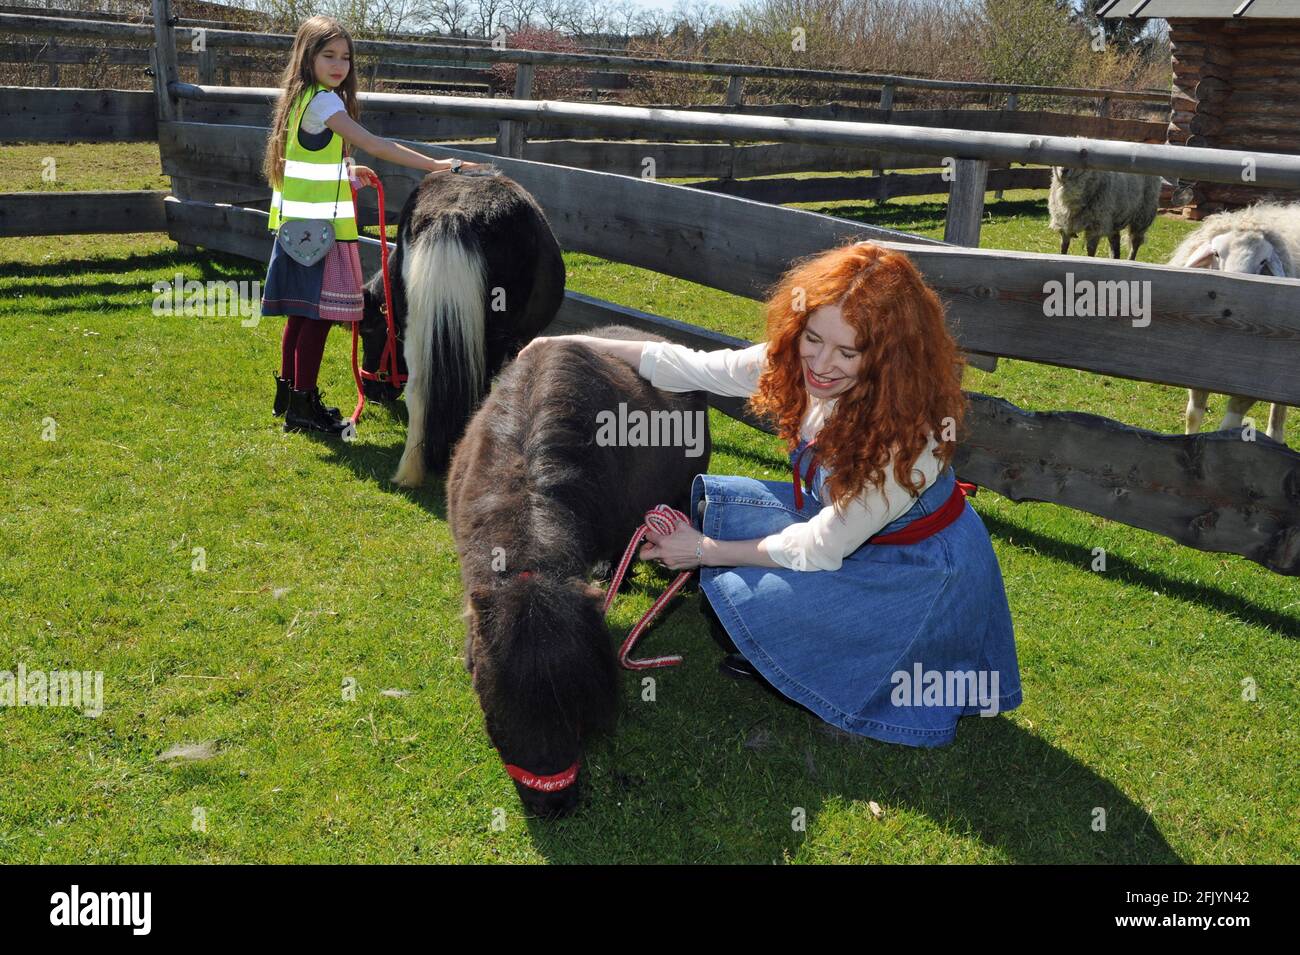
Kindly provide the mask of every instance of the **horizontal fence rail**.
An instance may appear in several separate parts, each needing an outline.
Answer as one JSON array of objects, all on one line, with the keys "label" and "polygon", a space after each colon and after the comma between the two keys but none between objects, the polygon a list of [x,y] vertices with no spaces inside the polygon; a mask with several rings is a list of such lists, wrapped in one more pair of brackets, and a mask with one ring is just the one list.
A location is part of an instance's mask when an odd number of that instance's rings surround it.
[{"label": "horizontal fence rail", "polygon": [[[441,115],[523,121],[547,119],[552,122],[598,122],[611,128],[670,133],[679,138],[771,141],[826,146],[854,146],[866,149],[905,151],[923,155],[1119,171],[1227,183],[1242,183],[1244,169],[1250,169],[1256,186],[1300,190],[1300,156],[1259,152],[1008,133],[973,131],[915,126],[736,115],[614,105],[504,99],[480,99],[420,94],[361,93],[362,104],[391,108],[425,109]],[[277,89],[221,87],[174,83],[170,91],[181,100],[222,103],[266,102],[279,96]]]},{"label": "horizontal fence rail", "polygon": [[161,190],[140,190],[136,191],[85,191],[0,193],[0,237],[19,236],[163,232],[168,231],[162,203],[167,193]]},{"label": "horizontal fence rail", "polygon": [[[796,143],[675,143],[609,139],[620,132],[593,123],[551,122],[545,120],[529,123],[529,137],[522,145],[522,158],[627,174],[642,174],[646,158],[655,159],[657,177],[668,178],[740,179],[782,173],[856,171],[868,168],[915,168],[935,165],[935,157],[916,153],[815,146]],[[156,102],[152,92],[138,91],[0,87],[0,142],[157,141]],[[394,109],[368,102],[362,122],[378,136],[442,142],[494,153],[497,144],[469,144],[468,139],[497,136],[499,123],[493,118],[437,116],[405,103]],[[1085,131],[1154,137],[1153,124],[1079,116],[989,111],[917,111],[919,119],[952,122],[972,128],[985,128],[991,117],[1042,118],[1045,128],[1060,130],[1062,135]],[[267,101],[232,103],[207,101],[188,101],[185,119],[201,122],[264,126],[270,122],[271,106]],[[771,185],[759,187],[754,197],[773,202],[818,201],[800,198],[808,188],[820,193],[822,187],[792,183],[789,196],[773,193]],[[816,117],[886,117],[882,111],[838,107],[801,110]],[[726,108],[738,114],[772,115],[776,110],[799,111],[796,105],[764,106]],[[989,189],[1010,188],[994,172]],[[932,191],[947,192],[950,183],[939,181]],[[1034,172],[1025,183],[1040,183],[1043,175]],[[875,199],[878,186],[872,185],[866,195]],[[714,115],[703,107],[686,110]],[[890,195],[920,194],[893,190]],[[622,134],[637,136],[635,128]]]},{"label": "horizontal fence rail", "polygon": [[[1199,550],[1238,554],[1282,574],[1300,575],[1300,454],[1262,436],[1255,442],[1243,441],[1239,430],[1187,436],[1160,435],[1094,415],[1065,412],[1030,413],[996,397],[970,392],[966,429],[953,464],[960,476],[1015,500],[1053,502],[1157,533]],[[165,205],[173,239],[265,262],[272,245],[265,212],[169,198]],[[743,348],[753,343],[568,291],[558,316],[542,334],[564,334],[614,323],[641,328],[696,349]],[[741,399],[708,395],[709,403],[721,412],[770,433],[772,427],[748,413]],[[368,270],[378,266],[378,241],[364,238],[362,255]],[[919,258],[921,246],[906,251]]]},{"label": "horizontal fence rail", "polygon": [[[667,274],[757,300],[793,260],[854,239],[870,239],[905,250],[948,304],[954,332],[963,349],[1146,381],[1251,396],[1300,405],[1300,281],[1113,260],[957,247],[837,218],[635,177],[555,166],[461,150],[440,149],[438,153],[492,163],[531,192],[544,209],[562,247]],[[229,183],[229,189],[245,189],[258,181],[265,129],[167,122],[159,125],[163,171],[172,176]],[[1149,324],[1135,327],[1132,317],[1047,317],[1045,306],[1053,281],[1114,291],[1113,283],[1149,283]],[[368,163],[381,174],[391,208],[397,209],[421,178],[418,172],[377,160]]]}]

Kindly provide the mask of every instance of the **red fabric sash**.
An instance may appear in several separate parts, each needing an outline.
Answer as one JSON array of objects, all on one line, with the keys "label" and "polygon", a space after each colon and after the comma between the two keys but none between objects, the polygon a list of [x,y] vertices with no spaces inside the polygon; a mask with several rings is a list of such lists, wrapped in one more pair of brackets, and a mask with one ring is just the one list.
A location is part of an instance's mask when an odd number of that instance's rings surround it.
[{"label": "red fabric sash", "polygon": [[963,513],[966,496],[974,496],[977,491],[976,485],[966,482],[956,481],[952,493],[942,506],[932,513],[912,521],[900,530],[886,534],[878,534],[868,539],[867,543],[876,544],[911,544],[933,535],[955,521]]}]

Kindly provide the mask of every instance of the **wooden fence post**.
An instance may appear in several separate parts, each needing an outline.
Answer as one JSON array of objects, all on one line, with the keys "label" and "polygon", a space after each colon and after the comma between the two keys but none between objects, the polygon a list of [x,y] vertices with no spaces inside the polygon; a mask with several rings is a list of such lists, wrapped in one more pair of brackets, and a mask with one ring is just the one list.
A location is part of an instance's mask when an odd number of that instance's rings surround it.
[{"label": "wooden fence post", "polygon": [[[888,114],[892,113],[895,88],[893,83],[886,83],[882,86],[880,100],[880,109]],[[882,205],[887,201],[887,184],[881,181],[877,202]],[[871,170],[873,177],[883,178],[885,173],[884,167],[878,164],[873,164]],[[887,115],[884,121],[889,122],[891,117]]]},{"label": "wooden fence post", "polygon": [[[1012,111],[1016,110],[1018,103],[1018,94],[1013,92],[1008,95],[1005,110]],[[1003,198],[1003,190],[998,189],[994,194],[994,199],[1000,202]],[[1009,162],[1007,168],[1010,169]]]},{"label": "wooden fence post", "polygon": [[216,75],[216,68],[215,53],[212,49],[206,48],[199,53],[198,60],[198,76],[200,85],[215,85]]},{"label": "wooden fence post", "polygon": [[738,106],[743,104],[744,89],[744,76],[733,75],[728,78],[728,84],[725,102],[726,106]]},{"label": "wooden fence post", "polygon": [[[155,44],[151,51],[154,74],[154,88],[159,122],[179,122],[182,118],[181,103],[171,95],[169,84],[179,80],[173,18],[171,13],[170,0],[152,0]],[[187,179],[172,176],[171,181],[171,193],[179,199],[185,198],[192,193]],[[193,254],[198,250],[195,246],[178,242],[179,251],[186,254]]]},{"label": "wooden fence post", "polygon": [[[499,126],[497,154],[501,157],[522,159],[527,125],[527,121],[511,120],[500,120]],[[519,64],[516,69],[516,78],[514,99],[531,99],[535,67],[531,64]]]},{"label": "wooden fence post", "polygon": [[[732,107],[738,107],[743,105],[744,89],[744,76],[733,75],[728,78],[728,85],[726,93],[725,105]],[[728,140],[728,169],[721,175],[722,179],[731,180],[734,176],[738,145],[735,140]]]},{"label": "wooden fence post", "polygon": [[[954,167],[948,202],[944,241],[977,249],[980,244],[980,233],[989,163],[985,160],[974,160],[957,158]],[[996,369],[997,357],[968,352],[964,354],[968,363],[990,373]]]}]

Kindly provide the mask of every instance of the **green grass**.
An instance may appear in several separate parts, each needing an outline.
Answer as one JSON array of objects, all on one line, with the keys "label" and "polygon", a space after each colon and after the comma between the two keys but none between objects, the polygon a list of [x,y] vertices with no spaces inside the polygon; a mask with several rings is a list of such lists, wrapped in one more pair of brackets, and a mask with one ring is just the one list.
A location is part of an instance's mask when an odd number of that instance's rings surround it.
[{"label": "green grass", "polygon": [[[1296,772],[1300,603],[1294,583],[1241,558],[1200,553],[1154,535],[1050,504],[1014,504],[986,490],[973,501],[994,538],[1016,625],[1025,704],[993,719],[965,719],[952,746],[925,752],[846,736],[713,672],[717,654],[691,596],[654,627],[643,652],[684,652],[682,668],[655,672],[656,702],[643,702],[639,675],[624,674],[621,728],[587,754],[588,798],[579,816],[551,825],[526,818],[482,726],[481,712],[461,662],[461,592],[440,479],[414,494],[388,484],[405,437],[401,416],[371,405],[353,445],[284,434],[270,412],[281,322],[152,316],[152,282],[173,277],[261,280],[261,265],[215,255],[182,256],[160,235],[0,240],[0,487],[0,668],[104,670],[106,711],[96,720],[62,709],[0,708],[0,862],[258,861],[1127,862],[1279,862],[1293,859],[1300,832]],[[967,386],[1033,408],[1090,410],[1159,431],[1178,431],[1182,391],[1019,362],[1003,362],[994,375],[971,370]],[[759,304],[585,255],[566,255],[570,288],[735,335],[759,335]],[[714,414],[714,472],[782,478],[785,462],[777,441]],[[1042,199],[1015,193],[989,207],[986,243],[1050,251]],[[835,205],[835,214],[933,234],[942,226],[932,202],[894,199],[881,208]],[[610,615],[613,632],[623,633],[671,578],[645,563]],[[352,405],[347,336],[334,329],[323,361],[322,389],[337,405]],[[131,185],[155,183],[149,154],[128,161],[112,146],[96,165],[122,164]],[[172,745],[216,741],[214,757],[178,766],[156,761]],[[1183,224],[1164,220],[1153,233],[1152,255],[1174,243]],[[89,169],[70,188],[119,188]],[[1107,549],[1107,571],[1090,570],[1094,547]],[[1257,683],[1258,701],[1242,702],[1241,682]],[[1106,810],[1106,832],[1092,831],[1095,808]],[[339,691],[347,678],[358,683],[355,701]],[[23,165],[6,149],[0,172]],[[196,808],[206,812],[206,831],[193,830]],[[207,570],[191,569],[200,546]]]}]

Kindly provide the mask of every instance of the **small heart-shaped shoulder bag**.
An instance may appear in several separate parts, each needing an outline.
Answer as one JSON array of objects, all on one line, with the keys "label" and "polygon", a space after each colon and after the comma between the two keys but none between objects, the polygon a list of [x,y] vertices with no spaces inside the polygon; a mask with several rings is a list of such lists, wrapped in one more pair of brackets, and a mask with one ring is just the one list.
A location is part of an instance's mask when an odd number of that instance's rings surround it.
[{"label": "small heart-shaped shoulder bag", "polygon": [[[299,264],[309,267],[323,259],[335,242],[333,219],[296,219],[283,222],[283,193],[281,193],[281,222],[276,233],[276,240],[282,250]],[[336,191],[334,212],[337,216],[338,196]],[[342,158],[338,169],[341,176]]]}]

